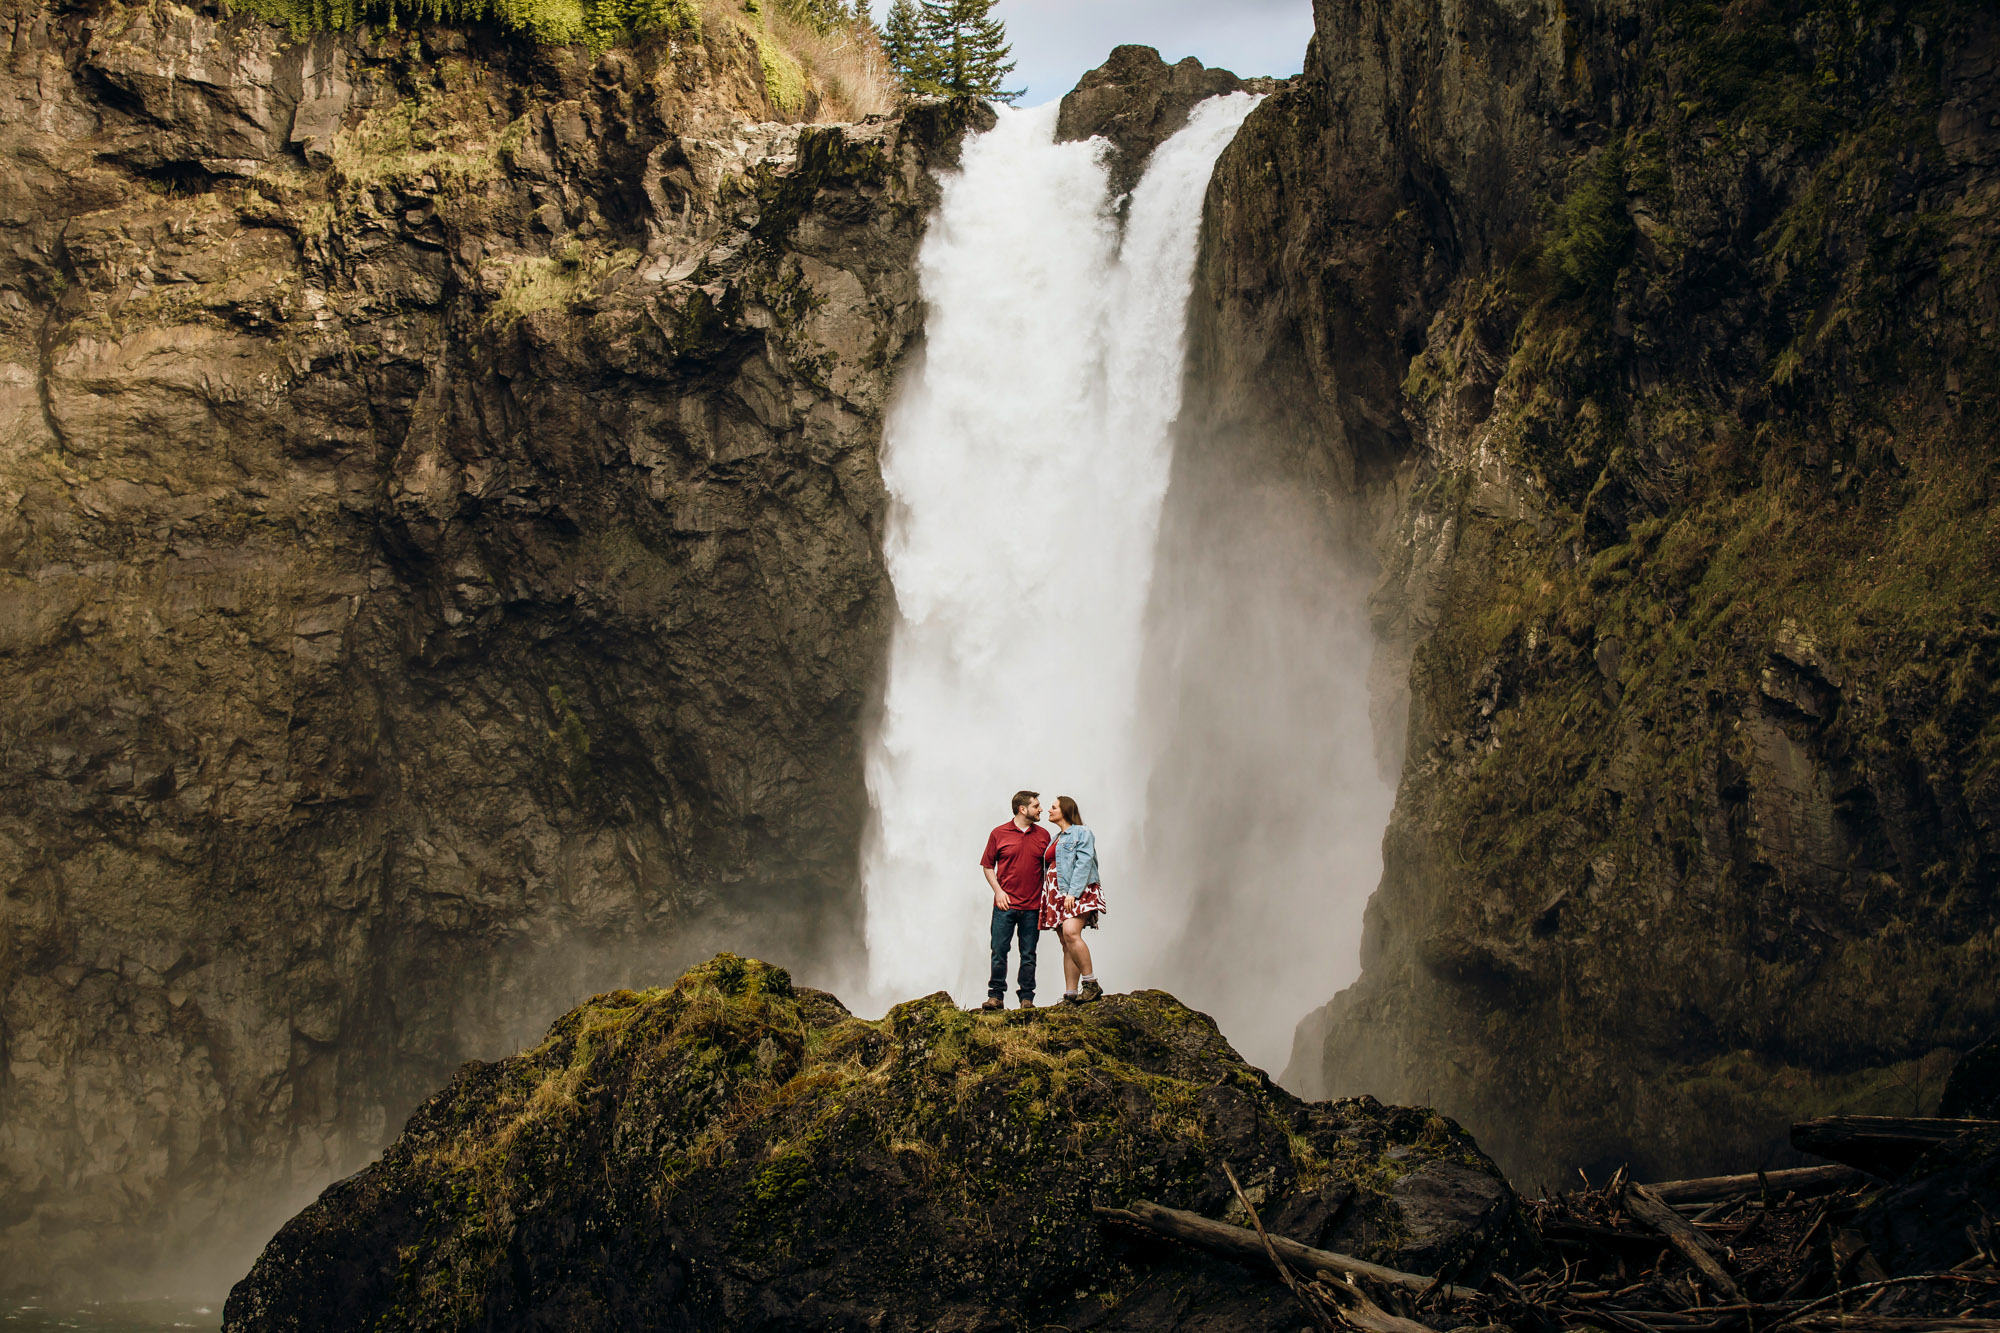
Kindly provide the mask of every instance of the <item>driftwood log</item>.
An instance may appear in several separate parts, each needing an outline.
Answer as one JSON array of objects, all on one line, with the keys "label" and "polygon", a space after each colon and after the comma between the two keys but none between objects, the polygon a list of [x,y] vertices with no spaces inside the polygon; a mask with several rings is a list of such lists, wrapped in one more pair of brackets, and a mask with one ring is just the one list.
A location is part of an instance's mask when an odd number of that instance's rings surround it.
[{"label": "driftwood log", "polygon": [[1221,1168],[1236,1196],[1248,1214],[1260,1242],[1278,1274],[1315,1326],[1325,1333],[1340,1333],[1341,1329],[1358,1329],[1365,1333],[1438,1333],[1431,1326],[1393,1313],[1377,1306],[1353,1280],[1337,1281],[1311,1280],[1300,1282],[1279,1255],[1256,1210],[1227,1162]]},{"label": "driftwood log", "polygon": [[[1284,1285],[1291,1291],[1301,1307],[1323,1333],[1338,1333],[1339,1325],[1321,1307],[1316,1295],[1297,1279],[1275,1250],[1257,1212],[1240,1185],[1230,1165],[1222,1163],[1223,1172],[1237,1198],[1248,1214],[1260,1242]],[[1417,1333],[1424,1333],[1419,1325]]]},{"label": "driftwood log", "polygon": [[[1123,1209],[1095,1205],[1092,1212],[1102,1217],[1159,1233],[1235,1258],[1264,1262],[1268,1254],[1255,1231],[1139,1199]],[[1432,1292],[1449,1300],[1476,1299],[1475,1291],[1438,1282],[1432,1278],[1402,1272],[1356,1258],[1311,1247],[1282,1236],[1269,1236],[1269,1245],[1277,1257],[1296,1269],[1340,1281],[1350,1276],[1368,1278],[1420,1293]]]},{"label": "driftwood log", "polygon": [[1664,1202],[1671,1204],[1708,1202],[1761,1192],[1767,1188],[1775,1196],[1794,1193],[1802,1197],[1838,1191],[1862,1183],[1863,1173],[1847,1165],[1824,1165],[1733,1175],[1650,1183],[1644,1187]]},{"label": "driftwood log", "polygon": [[1807,1315],[1795,1323],[1788,1321],[1781,1326],[1787,1329],[1806,1329],[1806,1333],[1920,1333],[1983,1333],[1989,1329],[2000,1329],[2000,1319],[1953,1319],[1949,1317],[1921,1317],[1917,1319],[1897,1319],[1892,1315]]},{"label": "driftwood log", "polygon": [[1626,1187],[1624,1198],[1625,1210],[1635,1219],[1657,1231],[1689,1260],[1713,1289],[1732,1303],[1742,1303],[1745,1299],[1736,1282],[1722,1265],[1719,1246],[1704,1233],[1695,1229],[1656,1194],[1644,1186],[1635,1184]]},{"label": "driftwood log", "polygon": [[[1521,1221],[1541,1242],[1504,1271],[1485,1272],[1476,1291],[1305,1245],[1270,1233],[1230,1168],[1223,1169],[1250,1221],[1241,1227],[1149,1202],[1093,1210],[1101,1217],[1196,1245],[1276,1277],[1292,1290],[1302,1311],[1323,1332],[1331,1326],[1353,1333],[1433,1333],[1439,1329],[1533,1329],[1562,1333],[2000,1333],[2000,1221],[1964,1228],[1963,1245],[1928,1256],[1929,1271],[1888,1275],[1865,1243],[1866,1209],[1890,1187],[1873,1171],[1830,1165],[1636,1185],[1622,1167],[1604,1185],[1522,1201]],[[1991,1121],[1840,1117],[1804,1124],[1806,1142],[1926,1149]]]},{"label": "driftwood log", "polygon": [[1937,1118],[1858,1116],[1830,1116],[1794,1123],[1790,1135],[1791,1144],[1801,1151],[1841,1162],[1887,1179],[1906,1172],[1924,1153],[1969,1131],[2000,1128],[2000,1121]]}]

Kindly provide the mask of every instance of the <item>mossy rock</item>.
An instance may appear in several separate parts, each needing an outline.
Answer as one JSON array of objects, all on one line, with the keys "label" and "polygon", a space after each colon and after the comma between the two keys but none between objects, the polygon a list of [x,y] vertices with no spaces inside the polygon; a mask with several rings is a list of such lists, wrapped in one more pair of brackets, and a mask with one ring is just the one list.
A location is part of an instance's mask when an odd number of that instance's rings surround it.
[{"label": "mossy rock", "polygon": [[[1160,1290],[1200,1288],[1207,1315],[1230,1310],[1233,1327],[1295,1328],[1299,1316],[1263,1274],[1100,1224],[1090,1207],[1143,1198],[1247,1223],[1221,1171],[1227,1162],[1274,1225],[1303,1240],[1425,1273],[1503,1264],[1517,1236],[1513,1194],[1469,1136],[1436,1113],[1360,1100],[1302,1103],[1239,1058],[1210,1021],[1158,990],[1115,996],[1082,1009],[968,1014],[942,993],[898,1006],[879,1022],[853,1018],[832,995],[796,987],[782,968],[723,954],[665,989],[600,995],[558,1020],[540,1046],[503,1062],[470,1064],[419,1110],[380,1161],[332,1187],[281,1230],[227,1303],[228,1329],[527,1327],[729,1329],[1008,1327],[1131,1305],[1136,1316]],[[1179,1327],[1174,1313],[1133,1326]]]}]

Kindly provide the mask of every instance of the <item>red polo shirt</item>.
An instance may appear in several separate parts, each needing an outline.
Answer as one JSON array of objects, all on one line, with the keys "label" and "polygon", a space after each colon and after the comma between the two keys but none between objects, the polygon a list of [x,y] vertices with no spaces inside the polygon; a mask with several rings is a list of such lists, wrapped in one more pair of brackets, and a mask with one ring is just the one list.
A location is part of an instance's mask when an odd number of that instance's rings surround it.
[{"label": "red polo shirt", "polygon": [[1031,824],[1025,833],[1011,820],[992,830],[980,863],[982,867],[993,869],[1014,910],[1028,910],[1040,907],[1044,871],[1044,854],[1052,839],[1050,834],[1039,824]]}]

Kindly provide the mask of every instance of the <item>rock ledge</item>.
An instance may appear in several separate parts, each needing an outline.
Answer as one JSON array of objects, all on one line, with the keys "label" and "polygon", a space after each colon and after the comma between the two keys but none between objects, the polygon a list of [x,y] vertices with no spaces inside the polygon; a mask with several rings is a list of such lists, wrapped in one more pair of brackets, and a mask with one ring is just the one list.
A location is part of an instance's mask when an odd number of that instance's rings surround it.
[{"label": "rock ledge", "polygon": [[1105,1231],[1089,1206],[1142,1197],[1228,1219],[1234,1206],[1221,1166],[1230,1163],[1272,1226],[1301,1240],[1417,1271],[1464,1273],[1494,1263],[1514,1237],[1514,1195],[1470,1137],[1436,1113],[1360,1100],[1305,1104],[1241,1061],[1209,1021],[1158,990],[1118,996],[1080,1010],[968,1015],[942,993],[901,1005],[877,1022],[854,1018],[832,995],[796,987],[782,968],[723,954],[664,989],[603,994],[562,1017],[540,1046],[500,1063],[471,1063],[422,1107],[380,1162],[333,1186],[281,1230],[226,1305],[228,1330],[443,1327],[987,1329],[1025,1320],[1107,1328],[1295,1328],[1299,1317],[1264,1276],[1175,1247]]}]

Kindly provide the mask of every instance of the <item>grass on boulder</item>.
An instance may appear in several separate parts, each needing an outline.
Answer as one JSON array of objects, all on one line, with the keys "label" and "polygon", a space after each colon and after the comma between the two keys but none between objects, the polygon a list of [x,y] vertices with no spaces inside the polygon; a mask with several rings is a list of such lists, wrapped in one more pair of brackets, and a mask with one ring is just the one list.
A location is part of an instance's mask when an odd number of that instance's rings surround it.
[{"label": "grass on boulder", "polygon": [[[469,1065],[419,1111],[378,1164],[336,1186],[286,1227],[231,1299],[231,1310],[310,1309],[374,1327],[470,1327],[527,1320],[542,1302],[571,1301],[582,1282],[605,1310],[664,1300],[702,1326],[756,1327],[748,1307],[795,1310],[801,1326],[835,1310],[893,1309],[906,1327],[989,1322],[1002,1311],[1051,1311],[1079,1300],[1116,1305],[1141,1276],[1106,1252],[1116,1245],[1090,1207],[1144,1198],[1229,1218],[1238,1212],[1220,1167],[1229,1162],[1253,1198],[1274,1211],[1327,1192],[1308,1239],[1403,1266],[1490,1263],[1505,1240],[1508,1214],[1480,1211],[1511,1197],[1489,1161],[1458,1127],[1433,1112],[1372,1102],[1301,1103],[1241,1060],[1208,1019],[1157,990],[1113,997],[1078,1010],[968,1014],[942,993],[898,1005],[879,1021],[854,1018],[832,996],[795,986],[782,968],[724,953],[665,988],[601,994],[558,1020],[540,1045],[502,1063]],[[1438,1177],[1427,1189],[1482,1181],[1472,1215],[1438,1229],[1407,1213],[1400,1181],[1422,1171]],[[381,1273],[384,1287],[355,1286],[353,1272]]]}]

